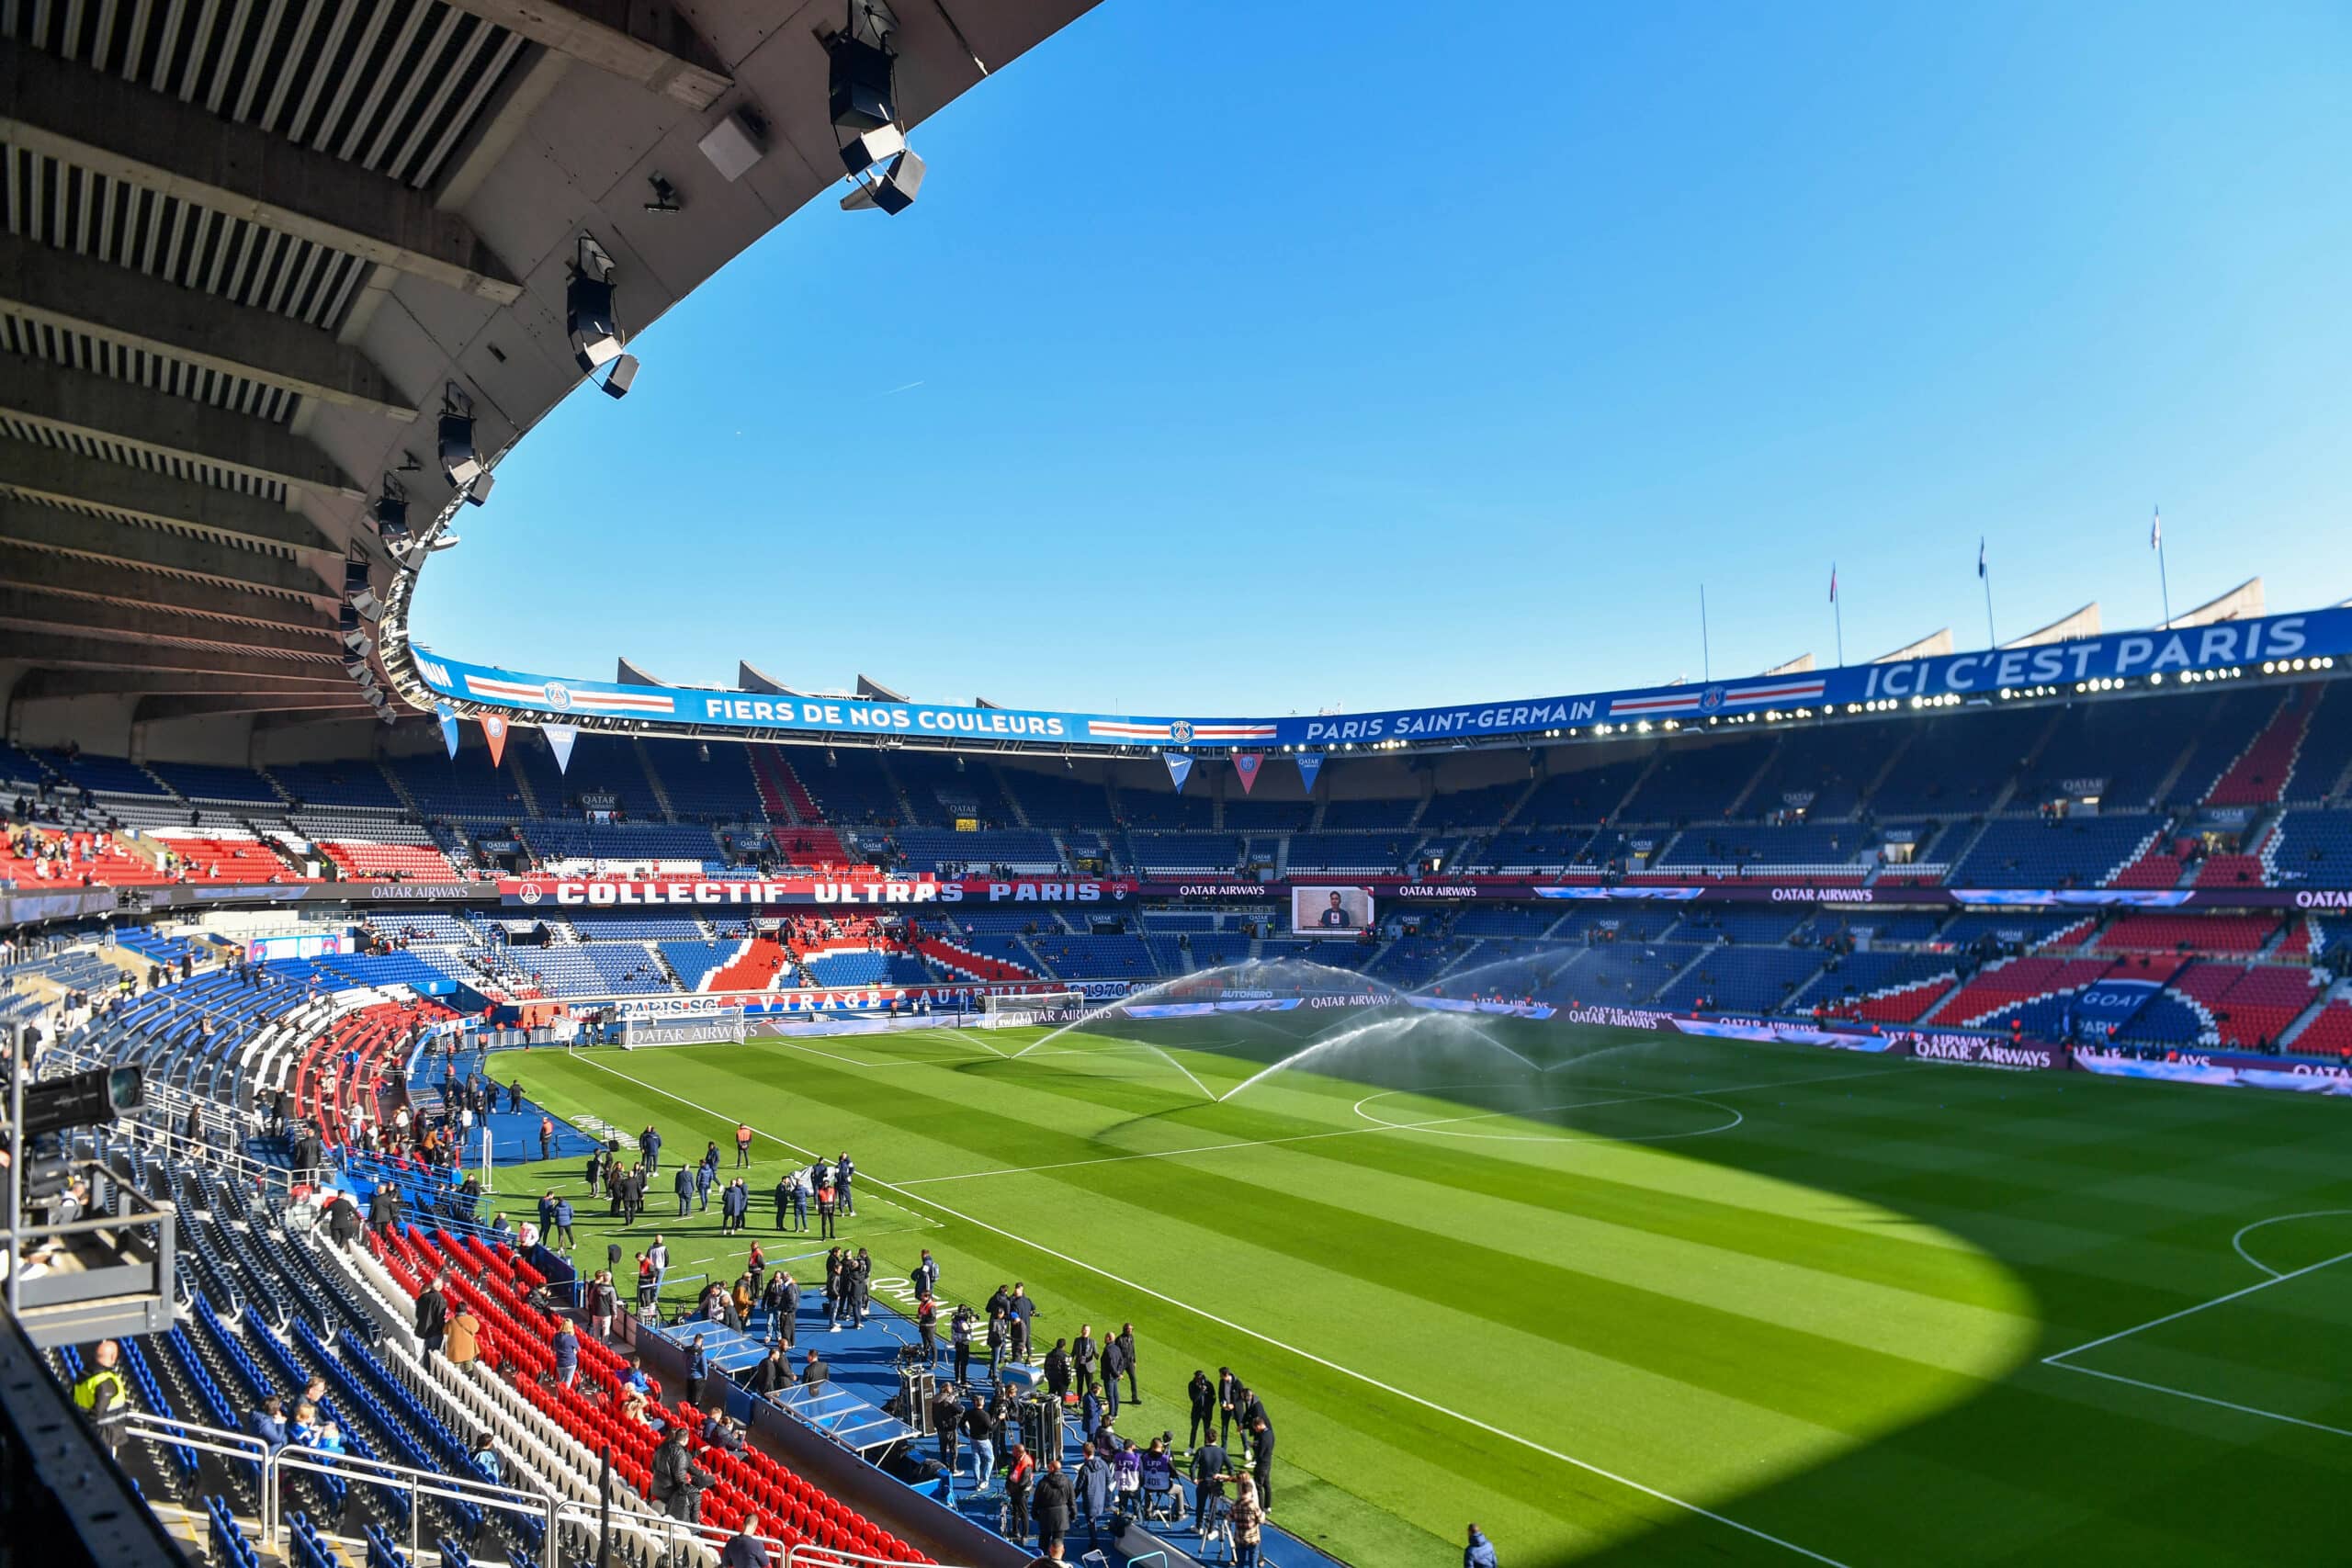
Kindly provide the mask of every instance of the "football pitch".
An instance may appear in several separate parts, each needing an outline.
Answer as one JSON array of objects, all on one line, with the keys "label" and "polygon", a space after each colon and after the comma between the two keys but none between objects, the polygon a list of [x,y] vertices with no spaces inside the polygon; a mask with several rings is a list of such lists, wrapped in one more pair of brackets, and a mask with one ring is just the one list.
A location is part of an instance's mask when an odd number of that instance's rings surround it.
[{"label": "football pitch", "polygon": [[[2352,1496],[2352,1105],[2319,1098],[1884,1060],[1863,1055],[1529,1023],[1431,1029],[1322,1023],[1334,1046],[1268,1076],[1316,1027],[1225,1019],[1066,1030],[943,1030],[502,1058],[537,1100],[586,1125],[662,1128],[666,1164],[720,1142],[730,1177],[737,1119],[756,1130],[752,1232],[775,1258],[823,1250],[775,1231],[769,1191],[786,1165],[852,1152],[859,1201],[841,1240],[872,1249],[878,1277],[903,1276],[928,1246],[950,1303],[1020,1279],[1040,1304],[1039,1343],[1135,1321],[1146,1403],[1122,1429],[1184,1432],[1185,1380],[1229,1364],[1260,1392],[1280,1437],[1275,1523],[1364,1568],[1458,1561],[1464,1523],[1477,1520],[1510,1563],[2294,1563],[2345,1561]],[[680,1222],[665,1179],[623,1247],[667,1233],[680,1301],[706,1270],[732,1281],[744,1252],[711,1211]],[[501,1171],[502,1207],[516,1213],[548,1186],[579,1197],[577,1161]],[[610,1227],[600,1203],[580,1207],[581,1257],[600,1258]]]}]

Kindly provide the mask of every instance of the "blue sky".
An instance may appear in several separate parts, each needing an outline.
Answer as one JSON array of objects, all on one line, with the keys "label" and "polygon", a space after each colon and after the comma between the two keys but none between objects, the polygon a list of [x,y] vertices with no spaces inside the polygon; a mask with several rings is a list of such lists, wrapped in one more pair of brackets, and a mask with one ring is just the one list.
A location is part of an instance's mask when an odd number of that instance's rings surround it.
[{"label": "blue sky", "polygon": [[637,338],[645,369],[626,402],[576,394],[509,457],[495,497],[427,576],[416,633],[447,653],[547,672],[606,679],[619,653],[673,681],[730,683],[739,656],[798,686],[844,686],[861,670],[919,699],[1142,713],[1283,713],[1548,694],[1700,676],[1702,582],[1717,677],[1837,648],[1826,580],[1838,564],[1849,662],[1949,624],[1963,648],[1986,638],[1976,541],[1988,537],[1997,626],[2007,638],[2097,598],[2111,628],[2159,616],[2149,510],[2161,502],[2175,609],[2261,573],[2275,611],[2352,597],[2352,312],[2351,14],[2339,6],[1618,6],[1110,0],[918,130],[931,170],[918,206],[896,220],[813,204]]}]

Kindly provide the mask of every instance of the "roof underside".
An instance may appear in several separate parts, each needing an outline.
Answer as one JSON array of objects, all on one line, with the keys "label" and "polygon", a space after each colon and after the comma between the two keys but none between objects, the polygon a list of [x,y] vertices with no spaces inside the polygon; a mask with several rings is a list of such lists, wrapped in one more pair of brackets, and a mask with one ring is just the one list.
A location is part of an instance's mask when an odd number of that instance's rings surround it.
[{"label": "roof underside", "polygon": [[[270,725],[369,717],[334,637],[346,554],[368,553],[379,586],[390,571],[365,516],[389,473],[425,515],[449,502],[432,446],[445,385],[473,398],[481,449],[502,452],[582,378],[565,337],[564,290],[578,236],[591,233],[614,260],[623,321],[638,331],[837,178],[820,36],[842,26],[845,0],[0,0],[0,674],[16,729],[26,704],[111,699],[126,725],[245,715]],[[902,117],[917,121],[1080,14],[1092,0],[904,0],[896,38]],[[696,148],[710,128],[741,109],[766,127],[765,152],[732,184]],[[655,174],[674,188],[679,212],[648,212]]]}]

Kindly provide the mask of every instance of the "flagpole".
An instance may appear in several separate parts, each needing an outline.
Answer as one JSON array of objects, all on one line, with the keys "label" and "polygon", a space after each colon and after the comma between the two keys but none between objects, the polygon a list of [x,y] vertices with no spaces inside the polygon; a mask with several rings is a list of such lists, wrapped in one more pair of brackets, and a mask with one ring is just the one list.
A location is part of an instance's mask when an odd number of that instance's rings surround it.
[{"label": "flagpole", "polygon": [[1841,669],[1844,665],[1842,640],[1842,601],[1839,593],[1837,565],[1834,561],[1830,583],[1830,597],[1836,626],[1837,650],[1837,663]]},{"label": "flagpole", "polygon": [[2164,626],[2169,628],[2172,618],[2169,606],[2168,577],[2164,551],[2159,508],[2152,527],[2152,538],[2158,562],[2164,613]]},{"label": "flagpole", "polygon": [[1702,681],[1711,683],[1711,656],[1708,633],[1706,596],[1703,582],[1701,582],[1699,592],[1702,617]]}]

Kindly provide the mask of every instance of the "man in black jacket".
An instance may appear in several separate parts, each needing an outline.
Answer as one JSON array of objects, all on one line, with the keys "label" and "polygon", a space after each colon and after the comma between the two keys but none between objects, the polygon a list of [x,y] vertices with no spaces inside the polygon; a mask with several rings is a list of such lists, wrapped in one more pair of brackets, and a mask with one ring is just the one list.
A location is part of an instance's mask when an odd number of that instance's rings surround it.
[{"label": "man in black jacket", "polygon": [[379,1237],[387,1238],[401,1221],[401,1205],[397,1189],[389,1181],[381,1181],[373,1189],[368,1201],[368,1224]]},{"label": "man in black jacket", "polygon": [[695,1191],[695,1184],[692,1168],[681,1165],[675,1176],[673,1185],[678,1206],[677,1218],[688,1217]]},{"label": "man in black jacket", "polygon": [[1072,1479],[1065,1470],[1058,1455],[1047,1459],[1045,1474],[1037,1484],[1033,1503],[1041,1555],[1057,1560],[1075,1512],[1075,1486]]},{"label": "man in black jacket", "polygon": [[1132,1321],[1123,1324],[1114,1342],[1118,1349],[1121,1368],[1128,1382],[1129,1403],[1140,1404],[1140,1396],[1137,1377],[1136,1345]]},{"label": "man in black jacket", "polygon": [[1216,1435],[1216,1389],[1204,1370],[1196,1370],[1187,1387],[1191,1408],[1191,1420],[1186,1445],[1187,1450],[1194,1450]]},{"label": "man in black jacket", "polygon": [[932,1414],[941,1462],[951,1477],[957,1469],[958,1444],[964,1416],[963,1406],[954,1382],[943,1382],[939,1387],[933,1404]]},{"label": "man in black jacket", "polygon": [[1049,1391],[1057,1400],[1066,1398],[1071,1387],[1071,1359],[1064,1340],[1057,1338],[1044,1359],[1044,1374]]},{"label": "man in black jacket", "polygon": [[766,1357],[752,1369],[750,1381],[751,1391],[757,1395],[772,1395],[791,1383],[792,1374],[785,1347],[774,1345]]},{"label": "man in black jacket", "polygon": [[1070,1358],[1078,1389],[1084,1390],[1097,1380],[1098,1352],[1090,1324],[1083,1324],[1079,1335],[1070,1346]]},{"label": "man in black jacket", "polygon": [[1272,1470],[1275,1446],[1275,1435],[1261,1408],[1252,1427],[1253,1446],[1252,1467],[1260,1506],[1270,1516],[1272,1506]]},{"label": "man in black jacket", "polygon": [[650,1468],[650,1494],[666,1517],[690,1524],[699,1524],[701,1491],[712,1483],[709,1475],[694,1465],[687,1443],[687,1431],[683,1425],[673,1425],[657,1449]]},{"label": "man in black jacket", "polygon": [[[1221,1367],[1216,1384],[1216,1394],[1219,1416],[1218,1443],[1220,1447],[1228,1445],[1233,1426],[1241,1420],[1241,1402],[1244,1387],[1230,1367]],[[1245,1436],[1248,1429],[1244,1424]]]},{"label": "man in black jacket", "polygon": [[446,1276],[437,1276],[416,1299],[414,1329],[425,1352],[438,1352],[442,1348],[447,1329],[448,1314],[444,1287],[447,1282]]}]

